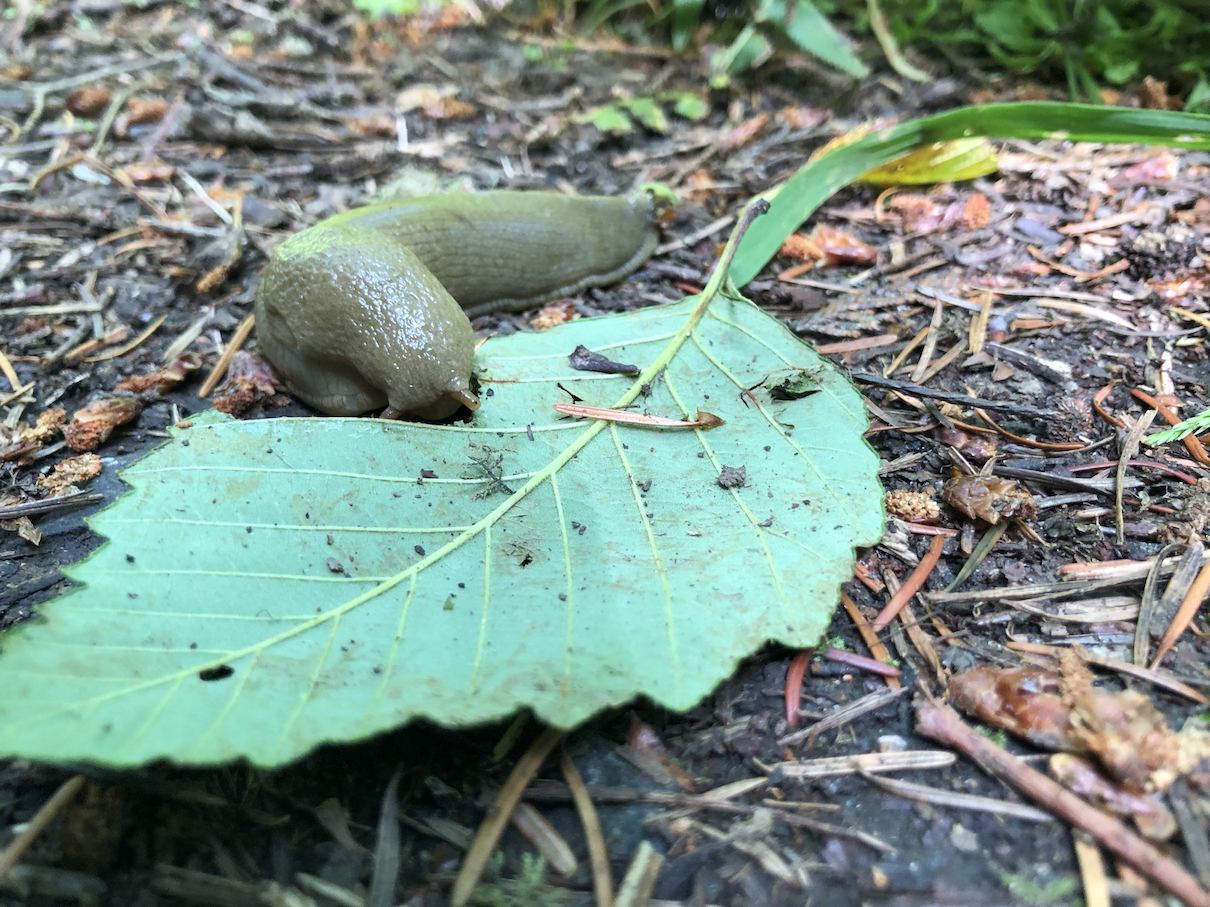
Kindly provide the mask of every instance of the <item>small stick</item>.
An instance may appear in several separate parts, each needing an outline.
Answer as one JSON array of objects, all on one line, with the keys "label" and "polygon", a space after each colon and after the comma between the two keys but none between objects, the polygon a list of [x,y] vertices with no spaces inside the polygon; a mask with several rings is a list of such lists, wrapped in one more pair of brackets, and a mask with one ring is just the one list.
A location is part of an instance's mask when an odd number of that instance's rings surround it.
[{"label": "small stick", "polygon": [[1114,497],[1115,519],[1118,545],[1125,545],[1125,538],[1123,499],[1126,474],[1131,460],[1137,452],[1142,438],[1150,426],[1156,415],[1154,410],[1139,417],[1129,431],[1120,449],[1118,462],[1115,470]]},{"label": "small stick", "polygon": [[961,405],[1009,412],[1023,417],[1050,420],[1055,417],[1052,411],[1005,401],[991,401],[960,394],[931,389],[914,383],[885,378],[881,376],[867,373],[851,373],[849,377],[855,382],[888,388],[912,395],[936,399]]},{"label": "small stick", "polygon": [[214,367],[199,391],[197,395],[201,398],[207,397],[225,374],[234,356],[240,349],[250,333],[255,323],[255,315],[249,314],[243,320],[237,328]]},{"label": "small stick", "polygon": [[952,708],[921,699],[917,705],[917,732],[953,747],[975,761],[988,773],[1007,782],[1068,823],[1089,833],[1101,844],[1175,896],[1190,907],[1210,907],[1210,894],[1180,864],[1166,856],[1154,846],[1129,830],[1123,823],[1086,803],[1059,784],[1026,764],[967,725]]},{"label": "small stick", "polygon": [[607,845],[599,817],[583,778],[568,754],[564,751],[561,755],[561,769],[569,791],[583,827],[592,875],[596,907],[613,907],[614,901],[612,876]]},{"label": "small stick", "polygon": [[15,519],[25,516],[33,516],[53,512],[57,510],[87,506],[101,501],[103,497],[101,493],[81,492],[59,497],[32,501],[0,507],[0,520]]},{"label": "small stick", "polygon": [[86,780],[83,776],[77,774],[63,782],[55,792],[38,810],[25,827],[7,846],[0,854],[0,881],[18,863],[25,852],[37,839],[49,824],[77,795]]},{"label": "small stick", "polygon": [[709,429],[725,424],[721,418],[699,409],[694,420],[682,420],[615,409],[572,403],[556,403],[552,406],[556,411],[565,415],[654,428],[699,429]]},{"label": "small stick", "polygon": [[1110,907],[1111,899],[1103,861],[1099,848],[1081,832],[1073,832],[1072,839],[1083,886],[1085,907]]},{"label": "small stick", "polygon": [[862,771],[861,775],[865,780],[882,789],[901,797],[945,807],[992,813],[1033,822],[1053,822],[1055,818],[1048,813],[1027,805],[974,794],[967,794],[877,775]]},{"label": "small stick", "polygon": [[451,897],[451,907],[466,907],[516,806],[530,781],[539,770],[549,754],[564,735],[563,731],[547,727],[519,760],[497,794],[476,833],[469,850],[454,881]]}]

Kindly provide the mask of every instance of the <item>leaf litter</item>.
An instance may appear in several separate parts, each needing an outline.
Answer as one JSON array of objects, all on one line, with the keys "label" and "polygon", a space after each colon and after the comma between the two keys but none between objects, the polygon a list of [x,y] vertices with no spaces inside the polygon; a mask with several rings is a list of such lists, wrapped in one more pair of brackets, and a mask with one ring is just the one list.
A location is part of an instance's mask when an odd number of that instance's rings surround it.
[{"label": "leaf litter", "polygon": [[[948,562],[975,543],[975,527],[948,509],[936,527],[957,534],[916,597],[910,629],[892,621],[880,641],[917,684],[923,644],[956,668],[1088,645],[1087,661],[1115,672],[1102,682],[1116,696],[1122,675],[1178,728],[1197,714],[1162,689],[1203,695],[1206,642],[1196,615],[1157,668],[1133,659],[1131,621],[1111,620],[1077,631],[1039,614],[1010,617],[1003,598],[1033,591],[1041,604],[1116,591],[1135,597],[1168,532],[1205,534],[1196,518],[1199,487],[1128,461],[1124,483],[1117,475],[1112,420],[1133,424],[1144,406],[1170,424],[1205,407],[1203,289],[1186,229],[1205,237],[1206,203],[1188,188],[1206,175],[1197,155],[1022,144],[1000,156],[1001,176],[977,184],[992,208],[988,225],[962,216],[967,190],[944,188],[895,208],[905,219],[879,221],[871,195],[848,192],[821,216],[879,251],[879,261],[758,284],[749,293],[817,344],[849,344],[834,354],[864,373],[891,373],[888,384],[866,385],[884,461],[905,463],[886,477],[902,490],[940,492],[950,463],[924,392],[956,399],[957,418],[978,419],[970,401],[1001,414],[994,470],[1031,488],[1046,549],[1010,528],[967,581],[985,601],[937,592],[953,576]],[[301,13],[288,40],[273,37],[254,13],[241,12],[247,30],[225,45],[124,61],[73,59],[70,44],[38,48],[39,69],[5,74],[44,87],[3,96],[23,134],[4,180],[29,180],[31,192],[9,193],[2,214],[13,230],[1,268],[24,282],[0,287],[6,353],[20,381],[1,393],[8,430],[61,404],[72,414],[134,372],[151,375],[174,339],[212,363],[236,329],[256,257],[216,273],[203,248],[229,236],[234,205],[222,185],[263,173],[262,155],[272,158],[269,193],[244,197],[245,228],[254,247],[299,216],[278,198],[298,199],[316,218],[363,195],[349,178],[372,180],[404,162],[458,154],[484,185],[496,178],[459,145],[467,135],[434,132],[421,109],[404,151],[374,149],[367,136],[399,137],[364,63],[390,48],[390,33],[351,43],[288,118],[268,101],[284,90],[294,102],[313,79],[308,54],[330,54],[325,30]],[[662,895],[678,897],[697,889],[720,900],[743,884],[746,897],[774,904],[796,876],[785,848],[825,860],[812,879],[820,890],[919,891],[968,903],[998,897],[998,884],[978,880],[988,857],[949,846],[961,827],[975,827],[982,842],[997,841],[996,828],[898,807],[854,773],[807,793],[842,806],[841,827],[811,831],[792,823],[801,789],[778,784],[733,805],[774,810],[779,822],[751,825],[768,848],[739,850],[711,824],[655,818],[664,858],[639,860],[639,873],[662,861]],[[164,897],[218,890],[256,897],[267,883],[237,881],[228,853],[209,842],[228,839],[241,855],[269,852],[262,829],[282,816],[301,837],[297,865],[322,872],[320,833],[264,784],[184,772],[139,789],[162,817],[182,795],[212,811],[177,832],[158,822],[161,839],[184,841],[203,867],[88,869],[114,887],[138,872]],[[635,282],[668,280],[654,294],[674,299],[676,281],[693,283],[713,254],[711,221],[735,209],[735,186],[778,175],[780,105],[757,98],[699,125],[685,124],[659,154],[694,181],[698,210],[679,214],[670,235],[690,238]],[[770,653],[747,664],[708,703],[681,719],[646,707],[674,760],[691,765],[704,790],[737,775],[755,754],[777,762],[785,655]],[[36,551],[9,535],[0,547],[5,609],[20,616],[53,588],[65,545],[88,545],[77,518],[53,506],[36,480],[67,455],[54,433],[4,437],[15,499],[49,535]],[[473,827],[483,766],[474,737],[431,734],[444,758],[412,760],[409,811],[451,812]],[[337,790],[372,828],[388,778],[367,757],[357,786],[333,786],[348,760],[321,753],[276,781],[301,802],[319,803]],[[112,472],[178,417],[201,408],[186,386],[152,402],[99,446],[104,471],[93,483],[114,496]],[[882,683],[823,659],[810,659],[802,708],[821,717]],[[888,725],[914,741],[911,724],[888,708],[814,741],[837,755],[876,751]],[[550,137],[570,128],[604,155],[618,150],[568,120],[567,99],[555,94],[516,114],[515,132]],[[1017,839],[1007,858],[1019,873],[1067,872],[1065,840],[1039,833],[1036,844]],[[65,776],[13,764],[4,769],[5,784],[32,793],[10,807],[13,822],[26,820]],[[592,773],[623,774],[609,752],[625,731],[608,718],[593,724],[573,754]],[[586,788],[616,839],[610,857],[620,878],[641,837],[594,779]],[[848,647],[864,646],[858,631],[886,600],[854,583],[845,615],[829,631]],[[923,548],[907,530],[871,551],[873,569],[894,576],[912,567]],[[1197,437],[1147,453],[1167,468],[1207,481]],[[32,891],[64,882],[52,853],[35,851],[9,880]],[[415,844],[425,859],[401,885],[415,894],[440,877],[452,854],[422,836]],[[82,123],[92,159],[53,159],[50,141]],[[896,856],[835,845],[864,826],[896,840]],[[338,119],[307,121],[343,96],[372,99],[344,133]],[[181,74],[192,70],[253,95],[185,95]],[[206,313],[174,305],[175,288],[213,273],[221,283],[203,290]],[[153,12],[123,11],[125,17],[96,12],[102,42],[142,24]],[[235,392],[245,409],[294,412],[254,381]],[[964,347],[981,306],[993,340],[1019,356]],[[636,301],[625,289],[579,300],[583,315]],[[697,148],[729,132],[741,138],[692,167]],[[1077,570],[1126,560],[1094,590]],[[915,334],[932,341],[928,357],[917,344],[903,367],[887,368]],[[364,745],[384,765],[398,759],[398,740]],[[1080,448],[1044,454],[1020,444],[1025,436]],[[85,369],[70,352],[92,342],[83,355],[121,353]],[[584,185],[612,192],[615,177],[598,167]],[[1171,594],[1196,608],[1195,573]],[[1113,465],[1098,475],[1065,468],[1108,458]],[[632,145],[629,167],[660,158]],[[305,869],[287,882],[291,890],[312,891]],[[263,60],[248,53],[255,44],[281,41]],[[581,63],[610,71],[597,52],[584,50]],[[851,345],[886,335],[901,339],[887,347]],[[1198,838],[1187,822],[1178,844],[1192,848]],[[1158,639],[1172,626],[1164,617],[1147,630]],[[522,322],[504,318],[480,326],[508,330]],[[353,877],[369,883],[366,864],[351,861]],[[1141,891],[1139,877],[1122,871],[1119,883]],[[1068,363],[1070,376],[1030,367]],[[71,96],[80,120],[59,119]],[[983,784],[967,769],[954,786]],[[441,85],[449,78],[433,68],[423,81]],[[1114,538],[1116,510],[1122,513],[1122,540]],[[146,333],[162,313],[168,329]],[[559,156],[537,149],[543,167]],[[367,810],[357,787],[372,788]],[[200,22],[182,15],[178,30]]]}]

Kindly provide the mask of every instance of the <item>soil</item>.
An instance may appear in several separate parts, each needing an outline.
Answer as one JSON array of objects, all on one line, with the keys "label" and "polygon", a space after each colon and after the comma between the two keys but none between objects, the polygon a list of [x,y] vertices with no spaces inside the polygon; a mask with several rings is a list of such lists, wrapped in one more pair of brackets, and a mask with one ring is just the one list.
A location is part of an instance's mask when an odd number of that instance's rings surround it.
[{"label": "soil", "polygon": [[[708,227],[793,171],[824,141],[878,117],[905,118],[991,96],[988,90],[944,80],[919,88],[882,76],[856,86],[792,55],[712,92],[701,59],[603,40],[549,40],[549,23],[499,21],[483,28],[445,16],[367,25],[340,2],[199,4],[77,0],[18,6],[1,21],[0,123],[9,133],[0,158],[0,347],[31,392],[15,397],[0,383],[10,430],[55,406],[73,413],[129,376],[151,373],[184,334],[203,368],[169,393],[144,392],[142,413],[98,447],[103,472],[85,487],[103,502],[35,518],[40,544],[0,529],[0,626],[29,619],[67,587],[60,571],[102,543],[83,520],[122,491],[119,471],[162,441],[165,427],[210,405],[196,392],[245,314],[267,253],[289,232],[385,191],[557,187],[617,195],[650,180],[674,186],[683,198],[662,228],[666,247],[627,283],[574,298],[580,317],[681,297],[703,284],[729,226]],[[866,187],[840,192],[815,219],[853,240],[828,268],[780,281],[796,260],[779,258],[746,293],[852,373],[880,375],[927,324],[932,370],[917,345],[892,379],[988,400],[1005,429],[1050,444],[1077,441],[1082,450],[1040,449],[1000,436],[995,468],[1029,470],[1036,536],[1014,523],[961,589],[993,589],[1054,580],[1061,565],[1154,557],[1167,542],[1205,538],[1209,469],[1176,443],[1136,455],[1166,468],[1136,468],[1119,541],[1111,496],[1073,481],[1112,476],[1123,433],[1092,409],[1093,394],[1110,384],[1104,408],[1132,420],[1148,409],[1129,389],[1182,401],[1186,417],[1210,405],[1207,329],[1207,154],[1009,141],[992,177],[885,197]],[[701,793],[791,760],[939,746],[917,735],[912,699],[972,665],[1019,663],[1007,641],[1047,643],[1131,661],[1132,619],[1080,623],[1022,612],[993,594],[986,602],[916,605],[925,647],[896,621],[886,633],[908,693],[813,740],[786,746],[786,681],[796,652],[761,651],[696,709],[677,715],[641,703],[596,717],[565,740],[600,812],[616,881],[644,840],[665,856],[653,897],[685,904],[1075,904],[1082,890],[1070,826],[905,800],[853,772],[811,782],[774,772],[766,786],[720,807],[644,796]],[[388,784],[398,771],[399,878],[381,903],[444,904],[467,841],[536,728],[530,721],[507,747],[504,725],[459,732],[415,724],[365,743],[325,747],[286,769],[148,767],[126,773],[12,760],[0,767],[0,821],[11,839],[65,779],[82,772],[88,782],[9,874],[0,902],[16,904],[360,904],[394,831],[378,825]],[[887,487],[939,497],[962,451],[979,466],[971,439],[940,433],[946,420],[979,421],[972,410],[865,382]],[[480,891],[480,903],[593,904],[583,829],[564,789],[547,783],[529,796],[579,857],[575,873],[524,886],[531,846],[510,829]],[[578,115],[621,96],[685,91],[706,101],[705,118],[608,136]],[[882,546],[862,554],[869,583],[846,586],[858,609],[871,620],[890,594],[870,590],[882,574],[904,579],[933,539],[894,519]],[[801,719],[807,723],[887,686],[879,675],[816,656],[801,693]],[[0,504],[45,498],[36,480],[74,452],[52,439],[5,465]],[[896,775],[936,787],[1019,802],[1018,794],[962,757],[951,766]],[[952,583],[986,526],[942,503],[938,525],[958,530],[925,587],[936,593]],[[1163,665],[1172,676],[1208,692],[1207,637],[1186,632]],[[1200,714],[1186,698],[1114,672],[1102,674],[1104,689],[1139,689],[1178,727]],[[859,654],[868,651],[848,612],[837,610],[827,645]],[[90,364],[71,351],[125,328],[92,351],[117,350],[162,317],[158,330],[127,352]],[[982,353],[963,349],[973,308],[995,299]],[[304,407],[276,395],[250,403],[246,416],[301,414]],[[1118,869],[1114,903],[1143,902],[1145,883]],[[529,329],[529,314],[477,319],[482,334]],[[1121,214],[1123,220],[1081,235],[1061,227]],[[810,802],[798,811],[761,809],[761,800]],[[1189,867],[1191,852],[1179,836],[1166,850]],[[1037,762],[1039,750],[1010,738],[1003,745]],[[1139,597],[1138,581],[1106,593]],[[554,759],[538,777],[562,780]]]}]

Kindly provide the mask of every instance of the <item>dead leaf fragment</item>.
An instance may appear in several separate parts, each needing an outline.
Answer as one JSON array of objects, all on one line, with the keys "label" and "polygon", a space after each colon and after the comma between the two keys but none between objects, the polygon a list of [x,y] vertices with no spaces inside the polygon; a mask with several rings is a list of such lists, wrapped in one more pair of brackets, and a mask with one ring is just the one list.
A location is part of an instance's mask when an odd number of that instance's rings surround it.
[{"label": "dead leaf fragment", "polygon": [[568,322],[574,319],[576,314],[574,301],[569,300],[557,300],[545,304],[530,320],[530,325],[536,330],[546,330]]},{"label": "dead leaf fragment", "polygon": [[51,493],[53,497],[75,492],[78,488],[100,475],[103,466],[100,459],[95,453],[85,453],[74,457],[70,457],[58,463],[52,472],[38,477],[37,484]]},{"label": "dead leaf fragment", "polygon": [[1044,749],[1062,751],[1076,749],[1069,730],[1070,711],[1060,695],[1060,678],[1053,672],[1033,667],[1006,669],[979,667],[954,675],[950,680],[948,690],[951,702],[963,711],[982,721],[1010,732]]},{"label": "dead leaf fragment", "polygon": [[641,370],[636,365],[614,361],[603,355],[588,349],[582,345],[578,345],[568,357],[569,364],[573,369],[608,374],[638,375]]},{"label": "dead leaf fragment", "polygon": [[1110,180],[1110,184],[1116,187],[1130,187],[1174,180],[1179,175],[1180,160],[1169,151],[1161,151],[1153,156],[1125,168]]},{"label": "dead leaf fragment", "polygon": [[1183,105],[1179,97],[1169,94],[1166,82],[1149,75],[1144,78],[1140,87],[1140,100],[1144,108],[1158,110],[1180,110]]},{"label": "dead leaf fragment", "polygon": [[177,168],[173,165],[155,161],[151,162],[135,162],[114,170],[121,181],[128,181],[133,184],[141,184],[167,181],[175,175]]},{"label": "dead leaf fragment", "polygon": [[768,113],[762,112],[745,120],[729,133],[724,139],[721,146],[723,153],[733,152],[749,144],[767,127],[770,118]]},{"label": "dead leaf fragment", "polygon": [[441,85],[422,83],[410,87],[399,94],[396,98],[397,109],[401,112],[409,112],[418,110],[431,120],[465,119],[475,115],[476,109],[473,105],[458,98],[459,87],[453,84]]},{"label": "dead leaf fragment", "polygon": [[21,63],[11,63],[0,68],[0,78],[15,81],[24,81],[30,79],[34,72],[32,67],[27,64]]},{"label": "dead leaf fragment", "polygon": [[930,493],[921,491],[893,490],[887,493],[885,503],[888,514],[909,522],[922,523],[936,523],[940,516],[940,506]]},{"label": "dead leaf fragment", "polygon": [[993,525],[1006,518],[1030,519],[1037,513],[1037,506],[1032,494],[1017,481],[993,476],[976,475],[955,477],[947,482],[942,493],[945,501],[971,519],[978,519]]},{"label": "dead leaf fragment", "polygon": [[120,137],[125,137],[131,127],[159,121],[168,112],[170,105],[166,99],[160,98],[132,97],[126,104],[123,112],[119,115],[114,124],[114,133]]},{"label": "dead leaf fragment", "polygon": [[991,218],[991,203],[987,196],[981,193],[972,193],[962,204],[959,220],[962,226],[969,230],[981,229],[987,226]]},{"label": "dead leaf fragment", "polygon": [[903,233],[925,233],[934,231],[941,225],[943,212],[941,206],[934,200],[926,195],[915,193],[901,193],[893,197],[889,203],[890,209],[900,215]]},{"label": "dead leaf fragment", "polygon": [[820,261],[823,257],[822,250],[809,238],[805,235],[800,233],[793,233],[783,241],[778,254],[783,257],[805,261]]},{"label": "dead leaf fragment", "polygon": [[33,524],[29,517],[24,516],[14,519],[0,520],[0,530],[16,532],[18,536],[35,546],[39,546],[42,536],[41,531]]},{"label": "dead leaf fragment", "polygon": [[1140,794],[1122,789],[1100,773],[1090,761],[1075,755],[1063,753],[1052,756],[1048,763],[1049,772],[1054,778],[1074,793],[1098,807],[1131,819],[1142,834],[1153,840],[1162,841],[1171,838],[1176,830],[1176,821],[1172,814],[1154,795]]},{"label": "dead leaf fragment", "polygon": [[851,264],[868,265],[876,262],[878,253],[875,248],[844,231],[827,225],[822,224],[815,227],[808,236],[793,234],[783,243],[779,254],[806,261],[815,261],[822,267],[832,267]]},{"label": "dead leaf fragment", "polygon": [[95,450],[109,438],[115,428],[136,418],[141,411],[142,405],[135,397],[107,397],[95,401],[75,412],[63,431],[67,444],[71,449],[82,452]]},{"label": "dead leaf fragment", "polygon": [[1210,768],[1210,734],[1198,729],[1177,733],[1167,726],[1163,716],[1145,695],[1134,691],[1108,692],[1092,687],[1093,676],[1075,652],[1067,651],[1060,656],[1060,673],[1032,666],[1012,669],[975,668],[951,677],[949,691],[952,702],[965,712],[1049,750],[1076,753],[1092,757],[1113,781],[1133,793],[1163,791],[1180,777],[1199,777],[1204,763]]},{"label": "dead leaf fragment", "polygon": [[937,431],[938,440],[956,449],[969,459],[981,463],[986,462],[996,453],[997,445],[997,440],[995,435],[964,431],[952,426],[950,427],[940,427]]},{"label": "dead leaf fragment", "polygon": [[408,15],[400,22],[399,31],[406,42],[413,47],[420,47],[426,45],[434,34],[459,28],[483,16],[478,7],[470,4],[442,4],[433,10],[425,9]]},{"label": "dead leaf fragment", "polygon": [[131,376],[116,384],[116,389],[136,393],[151,391],[159,395],[165,394],[186,379],[188,375],[199,368],[203,362],[199,354],[186,353],[176,359],[172,364],[144,375]]},{"label": "dead leaf fragment", "polygon": [[41,443],[45,442],[54,436],[59,429],[66,421],[66,411],[61,408],[51,408],[38,415],[34,426],[26,431],[22,436]]},{"label": "dead leaf fragment", "polygon": [[[38,416],[34,425],[21,428],[8,440],[0,444],[0,462],[21,459],[36,451],[57,434],[61,426],[66,420],[66,412],[60,408],[54,408],[45,411]],[[0,438],[4,437],[6,430],[0,425]]]},{"label": "dead leaf fragment", "polygon": [[76,89],[67,97],[66,106],[73,114],[91,119],[96,117],[104,111],[111,99],[111,92],[103,86],[87,86]]},{"label": "dead leaf fragment", "polygon": [[794,129],[801,130],[813,129],[821,125],[831,117],[831,110],[825,107],[797,106],[785,106],[779,112],[779,117],[785,124]]},{"label": "dead leaf fragment", "polygon": [[233,416],[240,416],[254,405],[274,395],[276,391],[275,377],[267,362],[258,355],[242,350],[235,354],[229,367],[226,378],[214,394],[213,403],[216,409]]},{"label": "dead leaf fragment", "polygon": [[733,489],[743,487],[746,483],[746,469],[744,466],[734,467],[724,465],[721,470],[716,480],[719,487],[725,489]]},{"label": "dead leaf fragment", "polygon": [[632,718],[625,745],[617,750],[619,754],[638,769],[660,784],[675,784],[685,791],[693,791],[696,786],[693,776],[678,764],[675,757],[669,750],[653,727],[637,718]]},{"label": "dead leaf fragment", "polygon": [[1180,742],[1177,734],[1168,727],[1163,716],[1145,695],[1129,690],[1118,693],[1106,693],[1089,688],[1074,694],[1071,727],[1074,740],[1079,748],[1094,755],[1109,774],[1130,789],[1137,791],[1166,789],[1178,776]]},{"label": "dead leaf fragment", "polygon": [[869,265],[877,262],[878,250],[847,232],[821,223],[812,232],[812,238],[823,251],[824,255],[823,263],[826,268],[843,265]]}]

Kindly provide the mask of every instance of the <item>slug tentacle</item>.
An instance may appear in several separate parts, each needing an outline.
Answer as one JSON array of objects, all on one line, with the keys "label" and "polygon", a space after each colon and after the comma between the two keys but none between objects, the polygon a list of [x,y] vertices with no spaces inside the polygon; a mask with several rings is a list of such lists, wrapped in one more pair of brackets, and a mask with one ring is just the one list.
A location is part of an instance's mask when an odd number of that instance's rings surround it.
[{"label": "slug tentacle", "polygon": [[478,403],[469,380],[475,338],[467,314],[528,307],[584,288],[611,283],[638,267],[650,255],[656,241],[651,198],[642,193],[629,199],[567,196],[542,192],[491,192],[478,195],[444,195],[371,206],[334,216],[284,241],[275,252],[257,293],[255,308],[260,347],[292,392],[317,409],[331,414],[353,415],[388,404],[395,410],[437,419]]}]

